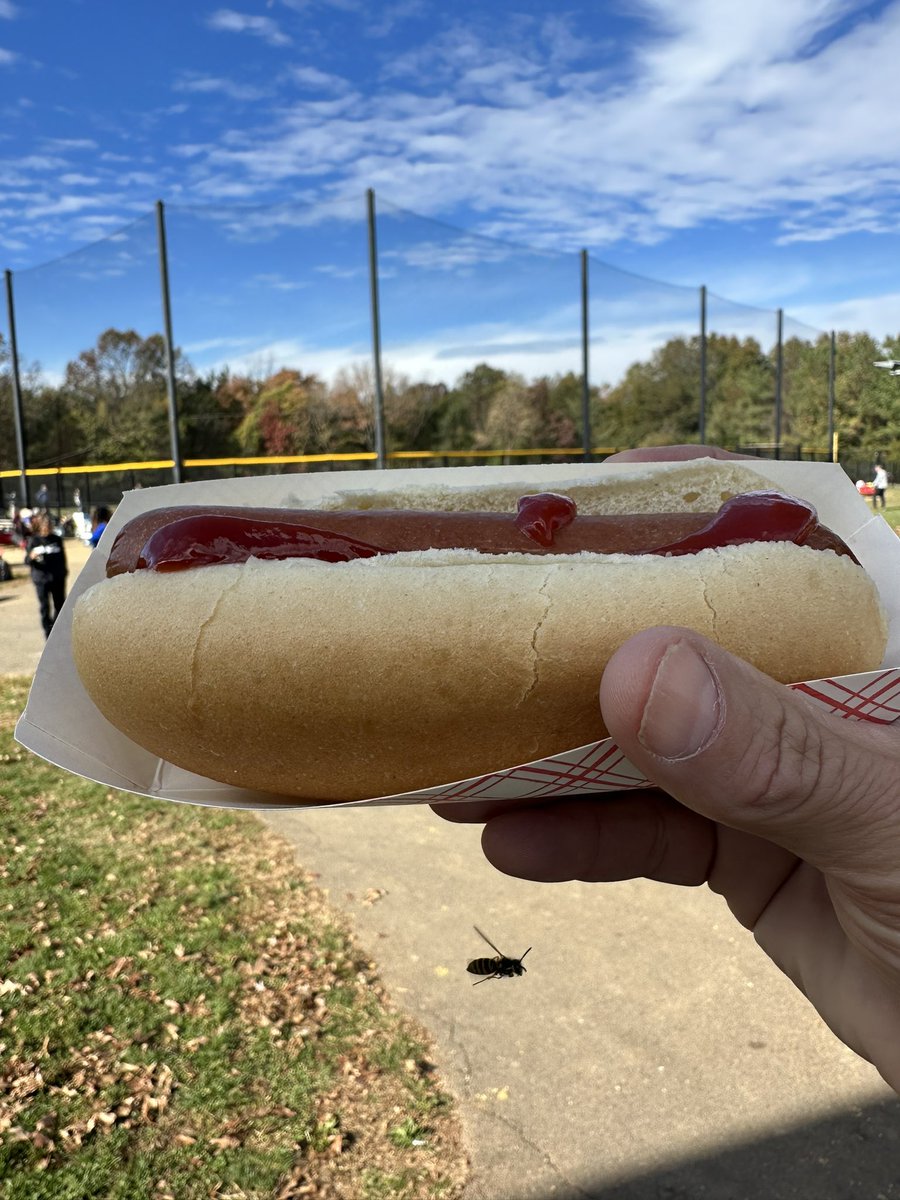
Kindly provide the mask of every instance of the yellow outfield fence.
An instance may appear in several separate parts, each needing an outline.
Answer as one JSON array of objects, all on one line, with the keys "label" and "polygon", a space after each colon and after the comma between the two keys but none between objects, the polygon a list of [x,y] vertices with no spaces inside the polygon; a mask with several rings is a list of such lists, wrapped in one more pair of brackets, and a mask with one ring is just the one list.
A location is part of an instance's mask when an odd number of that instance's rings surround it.
[{"label": "yellow outfield fence", "polygon": [[[182,467],[186,469],[335,463],[350,462],[372,462],[377,460],[376,452],[355,452],[350,453],[271,456],[257,456],[234,458],[190,458],[182,460]],[[580,447],[539,449],[404,451],[389,452],[386,456],[391,461],[442,459],[538,458],[564,457],[581,459],[583,452]],[[30,477],[47,477],[135,471],[174,469],[174,459],[161,459],[127,462],[41,467],[28,468],[25,473]],[[591,450],[592,455],[604,457],[617,452],[617,447],[598,447]],[[21,478],[21,471],[15,470],[0,470],[0,478]]]}]

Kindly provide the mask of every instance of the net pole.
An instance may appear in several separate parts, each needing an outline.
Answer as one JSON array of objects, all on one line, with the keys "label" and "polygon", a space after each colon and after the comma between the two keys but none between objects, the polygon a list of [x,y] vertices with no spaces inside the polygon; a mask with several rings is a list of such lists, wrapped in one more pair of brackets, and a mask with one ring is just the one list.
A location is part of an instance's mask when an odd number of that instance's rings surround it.
[{"label": "net pole", "polygon": [[700,324],[699,403],[698,438],[701,445],[706,443],[707,374],[707,290],[706,285],[700,285]]},{"label": "net pole", "polygon": [[18,354],[12,271],[7,269],[5,273],[5,285],[9,335],[10,341],[10,358],[14,425],[22,502],[19,507],[30,507],[30,491],[27,473],[27,443],[24,419],[19,360]]},{"label": "net pole", "polygon": [[781,459],[781,448],[783,381],[783,311],[780,307],[777,311],[776,375],[775,382],[775,404],[774,425],[775,459]]},{"label": "net pole", "polygon": [[381,343],[376,222],[375,197],[374,189],[368,188],[367,196],[368,241],[373,364],[374,384],[374,425],[376,460],[377,468],[382,469],[386,468],[384,402]]},{"label": "net pole", "polygon": [[166,355],[166,371],[169,433],[173,468],[173,482],[182,483],[182,467],[178,421],[177,394],[175,372],[175,353],[173,341],[167,247],[164,206],[162,200],[157,200],[156,205],[158,250],[160,272],[164,338]]},{"label": "net pole", "polygon": [[583,459],[586,463],[591,461],[591,440],[590,387],[589,364],[589,262],[587,249],[581,249],[581,317],[582,365],[582,439]]}]

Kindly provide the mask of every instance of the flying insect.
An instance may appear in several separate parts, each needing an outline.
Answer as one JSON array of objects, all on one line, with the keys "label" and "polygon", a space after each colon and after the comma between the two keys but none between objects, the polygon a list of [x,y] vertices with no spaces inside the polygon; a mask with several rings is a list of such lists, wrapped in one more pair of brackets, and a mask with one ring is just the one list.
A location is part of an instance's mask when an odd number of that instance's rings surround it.
[{"label": "flying insect", "polygon": [[475,931],[496,953],[496,957],[485,957],[472,960],[467,966],[467,972],[487,977],[477,981],[473,986],[494,978],[511,978],[526,973],[526,969],[523,965],[522,961],[532,947],[528,948],[520,958],[516,959],[503,955],[493,943],[478,927],[474,927]]}]

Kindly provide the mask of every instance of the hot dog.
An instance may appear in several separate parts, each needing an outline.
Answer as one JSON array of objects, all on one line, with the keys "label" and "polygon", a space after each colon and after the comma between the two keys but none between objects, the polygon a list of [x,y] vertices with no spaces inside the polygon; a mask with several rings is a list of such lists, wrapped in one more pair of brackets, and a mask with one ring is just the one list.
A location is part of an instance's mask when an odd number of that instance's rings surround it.
[{"label": "hot dog", "polygon": [[811,505],[767,490],[731,498],[717,513],[646,513],[617,515],[579,515],[573,501],[552,492],[521,496],[517,513],[485,512],[439,512],[395,509],[335,511],[186,506],[153,510],[131,521],[117,536],[107,562],[107,577],[141,569],[173,570],[260,558],[273,560],[308,556],[330,561],[433,549],[470,549],[485,554],[675,554],[760,540],[793,542],[853,557],[849,547],[830,530],[820,524]]},{"label": "hot dog", "polygon": [[[633,631],[669,622],[699,629],[785,683],[872,669],[882,660],[887,629],[874,585],[838,536],[818,524],[811,506],[775,494],[747,468],[706,462],[679,466],[645,486],[642,512],[640,484],[599,481],[536,497],[525,488],[470,491],[341,496],[316,509],[182,508],[150,511],[123,528],[108,556],[108,578],[81,595],[73,617],[73,655],[86,689],[103,714],[130,738],[160,757],[215,780],[279,796],[331,803],[405,792],[528,762],[605,737],[596,701],[598,680],[611,654]],[[765,494],[715,506],[711,501],[749,490]]]}]

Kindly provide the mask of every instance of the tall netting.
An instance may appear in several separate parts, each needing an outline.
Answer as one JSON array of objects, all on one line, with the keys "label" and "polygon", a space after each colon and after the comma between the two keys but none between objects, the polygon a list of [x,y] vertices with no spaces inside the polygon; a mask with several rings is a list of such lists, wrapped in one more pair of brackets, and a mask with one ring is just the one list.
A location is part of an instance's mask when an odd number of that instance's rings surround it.
[{"label": "tall netting", "polygon": [[785,315],[783,319],[782,384],[782,440],[783,456],[830,461],[837,450],[833,443],[834,421],[829,418],[830,334]]},{"label": "tall netting", "polygon": [[373,443],[371,400],[371,336],[365,203],[362,196],[358,203],[324,208],[301,204],[260,207],[166,207],[166,220],[174,338],[188,364],[212,395],[183,407],[184,458],[249,457],[371,451]]},{"label": "tall netting", "polygon": [[[168,456],[164,352],[155,220],[152,213],[96,243],[41,266],[14,273],[13,285],[28,467],[47,470],[46,476],[34,475],[30,489],[50,506],[72,506],[76,499],[85,504],[103,490],[103,481],[72,473],[76,466],[127,459],[160,459]],[[15,465],[15,443],[11,428],[11,403],[4,403],[3,432],[0,441],[0,469],[12,469]],[[17,481],[5,479],[8,494],[18,486]]]},{"label": "tall netting", "polygon": [[[595,450],[695,440],[699,424],[700,357],[699,352],[699,289],[670,285],[624,271],[591,258],[589,264],[590,376],[599,389],[592,408]],[[674,386],[663,395],[657,384],[662,374],[672,378]]]},{"label": "tall netting", "polygon": [[[779,355],[777,314],[707,294],[705,354],[701,339],[701,288],[670,285],[587,259],[588,389],[583,374],[583,256],[519,247],[424,218],[378,197],[376,229],[385,443],[388,465],[581,457],[585,444],[596,457],[622,447],[705,440],[754,453],[830,457],[828,335],[785,316]],[[170,206],[165,211],[180,451],[185,479],[274,470],[370,468],[376,456],[377,376],[373,356],[370,261],[365,197],[343,204]],[[60,508],[76,503],[116,501],[124,488],[173,478],[157,216],[152,212],[96,244],[13,277],[29,467]],[[19,486],[7,330],[0,348],[0,480],[7,504]],[[99,464],[116,464],[112,472],[89,472]]]},{"label": "tall netting", "polygon": [[[787,316],[782,315],[780,355],[778,312],[739,304],[710,292],[707,299],[707,408],[706,431],[708,441],[764,456],[830,457],[827,429],[828,360],[828,335]],[[823,417],[822,424],[809,418],[818,407]]]},{"label": "tall netting", "polygon": [[530,250],[466,232],[416,215],[379,198],[377,220],[380,304],[388,451],[434,449],[451,453],[496,451],[501,458],[509,452],[568,451],[576,458],[581,445],[580,422],[581,320],[578,256]]}]

